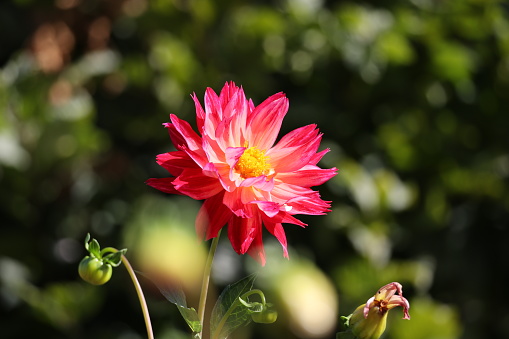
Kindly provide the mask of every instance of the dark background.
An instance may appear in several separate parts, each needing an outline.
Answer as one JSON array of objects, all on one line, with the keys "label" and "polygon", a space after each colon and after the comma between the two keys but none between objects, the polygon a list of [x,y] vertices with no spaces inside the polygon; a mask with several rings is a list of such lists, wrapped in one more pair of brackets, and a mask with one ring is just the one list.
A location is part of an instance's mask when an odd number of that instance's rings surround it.
[{"label": "dark background", "polygon": [[[166,196],[143,184],[147,178],[167,175],[155,162],[156,154],[173,150],[163,124],[171,112],[194,124],[193,91],[202,100],[206,86],[219,92],[226,81],[234,80],[256,104],[278,91],[286,92],[291,106],[283,124],[282,133],[315,122],[324,134],[322,148],[331,148],[320,166],[339,168],[339,174],[320,189],[325,200],[332,200],[333,211],[327,216],[302,218],[310,227],[286,226],[291,260],[281,259],[281,250],[267,234],[268,265],[262,269],[248,257],[236,256],[224,237],[220,245],[215,268],[217,289],[254,270],[260,273],[256,285],[264,288],[278,308],[281,318],[274,325],[252,325],[235,333],[237,338],[333,338],[341,315],[348,315],[387,282],[400,281],[411,304],[411,321],[400,320],[400,309],[392,310],[386,339],[509,338],[509,312],[505,306],[508,260],[507,251],[509,215],[509,14],[505,1],[338,1],[290,0],[284,1],[138,0],[21,0],[0,2],[0,332],[2,338],[142,338],[146,335],[135,292],[123,267],[117,269],[107,286],[89,286],[77,276],[77,266],[85,252],[82,241],[88,231],[104,246],[129,247],[127,255],[135,267],[172,266],[171,275],[189,273],[189,305],[197,307],[197,283],[207,243],[196,249],[193,221],[200,203],[188,198]],[[143,280],[157,338],[187,338],[190,334],[174,305],[165,301],[148,281]],[[309,309],[317,319],[307,325]]]}]

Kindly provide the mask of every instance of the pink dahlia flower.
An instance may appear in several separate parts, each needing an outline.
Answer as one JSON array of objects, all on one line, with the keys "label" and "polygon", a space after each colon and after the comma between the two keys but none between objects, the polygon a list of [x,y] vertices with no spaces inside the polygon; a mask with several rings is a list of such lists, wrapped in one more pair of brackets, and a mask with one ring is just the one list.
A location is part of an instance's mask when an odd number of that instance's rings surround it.
[{"label": "pink dahlia flower", "polygon": [[288,100],[282,92],[272,95],[256,107],[251,100],[246,99],[243,89],[231,82],[225,84],[219,96],[209,87],[205,94],[205,110],[194,93],[193,98],[195,103],[198,134],[191,128],[190,124],[174,115],[170,115],[171,123],[164,124],[177,151],[159,154],[156,161],[173,176],[168,178],[154,178],[147,180],[147,184],[166,193],[186,195],[197,200],[206,199],[196,218],[196,229],[199,236],[208,240],[217,236],[223,226],[228,225],[228,236],[234,250],[241,255],[247,253],[264,265],[265,259],[262,238],[262,224],[282,244],[284,257],[288,257],[287,242],[282,223],[290,223],[305,227],[304,223],[293,216],[297,214],[322,215],[330,211],[330,202],[321,199],[319,193],[310,188],[324,183],[336,174],[337,168],[321,169],[316,164],[329,150],[317,151],[322,137],[315,125],[304,126],[285,135],[279,142],[275,143],[283,119],[288,109]]}]

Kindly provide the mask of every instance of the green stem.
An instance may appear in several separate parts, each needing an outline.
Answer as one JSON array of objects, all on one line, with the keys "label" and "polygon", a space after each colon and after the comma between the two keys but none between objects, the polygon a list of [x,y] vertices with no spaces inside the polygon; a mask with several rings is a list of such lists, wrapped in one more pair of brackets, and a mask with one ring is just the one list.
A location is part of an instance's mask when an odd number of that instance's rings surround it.
[{"label": "green stem", "polygon": [[115,248],[111,247],[107,247],[105,248],[100,251],[100,255],[103,256],[107,253],[114,253],[119,252],[119,250]]},{"label": "green stem", "polygon": [[219,231],[216,237],[212,241],[209,252],[207,260],[205,265],[200,297],[198,310],[198,314],[201,324],[202,329],[199,335],[199,338],[202,338],[203,328],[204,324],[205,308],[210,278],[213,260],[218,243],[221,231]]},{"label": "green stem", "polygon": [[134,271],[132,267],[126,257],[122,254],[122,261],[126,267],[127,270],[132,280],[136,290],[139,299],[143,314],[147,330],[147,334],[149,339],[154,339],[154,337],[147,304],[141,287]]},{"label": "green stem", "polygon": [[[134,271],[127,258],[122,254],[121,259],[125,266],[132,280],[136,290],[139,299],[147,330],[147,334],[149,339],[154,339],[154,337],[147,304],[141,287]],[[101,256],[105,253],[112,252],[112,253],[119,252],[116,248],[110,247],[106,247],[101,252]]]},{"label": "green stem", "polygon": [[260,297],[262,301],[262,305],[266,305],[266,300],[264,295],[262,291],[258,289],[254,289],[249,291],[245,293],[240,297],[233,303],[231,305],[227,311],[223,316],[217,326],[212,336],[212,339],[216,339],[220,335],[222,328],[228,319],[230,315],[234,310],[240,303],[240,299],[246,299],[253,294],[258,294]]}]

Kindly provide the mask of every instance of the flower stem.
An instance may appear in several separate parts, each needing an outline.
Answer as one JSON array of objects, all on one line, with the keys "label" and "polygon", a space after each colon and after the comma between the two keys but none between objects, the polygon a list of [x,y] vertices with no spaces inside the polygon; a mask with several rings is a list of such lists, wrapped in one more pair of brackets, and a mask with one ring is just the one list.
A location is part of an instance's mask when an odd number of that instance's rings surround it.
[{"label": "flower stem", "polygon": [[203,328],[204,324],[205,308],[208,291],[209,284],[213,261],[216,249],[218,244],[221,231],[219,231],[216,237],[212,241],[209,252],[207,260],[205,265],[203,278],[202,282],[201,293],[199,303],[198,314],[201,324],[202,329],[199,335],[199,338],[202,338]]},{"label": "flower stem", "polygon": [[132,280],[136,290],[139,299],[147,330],[147,334],[149,339],[154,339],[154,337],[147,304],[141,287],[134,271],[132,267],[126,257],[122,254],[122,260]]}]

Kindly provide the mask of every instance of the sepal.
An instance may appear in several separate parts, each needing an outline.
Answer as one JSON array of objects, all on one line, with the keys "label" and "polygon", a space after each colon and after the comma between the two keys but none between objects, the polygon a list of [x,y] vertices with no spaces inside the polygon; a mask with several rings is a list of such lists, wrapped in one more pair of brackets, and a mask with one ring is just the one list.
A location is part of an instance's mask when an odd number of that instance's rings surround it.
[{"label": "sepal", "polygon": [[94,285],[102,285],[109,281],[112,275],[112,267],[116,267],[120,265],[123,255],[126,253],[127,249],[117,250],[110,247],[101,250],[100,245],[96,239],[91,239],[90,234],[87,234],[84,244],[85,248],[89,253],[89,255],[85,256],[81,261],[78,268],[78,272],[81,278],[87,282]]}]

